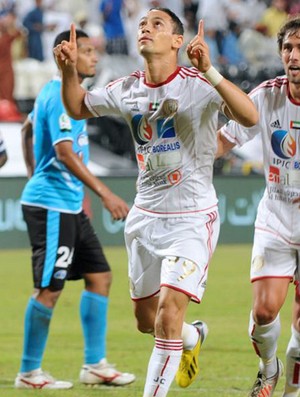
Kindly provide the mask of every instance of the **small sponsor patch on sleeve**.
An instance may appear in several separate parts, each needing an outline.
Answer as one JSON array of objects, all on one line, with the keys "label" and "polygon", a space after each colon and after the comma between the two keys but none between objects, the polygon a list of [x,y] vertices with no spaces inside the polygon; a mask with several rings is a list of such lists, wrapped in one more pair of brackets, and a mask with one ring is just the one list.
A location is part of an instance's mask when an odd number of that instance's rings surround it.
[{"label": "small sponsor patch on sleeve", "polygon": [[63,113],[59,118],[59,127],[61,131],[71,131],[71,122],[70,118],[67,114]]}]

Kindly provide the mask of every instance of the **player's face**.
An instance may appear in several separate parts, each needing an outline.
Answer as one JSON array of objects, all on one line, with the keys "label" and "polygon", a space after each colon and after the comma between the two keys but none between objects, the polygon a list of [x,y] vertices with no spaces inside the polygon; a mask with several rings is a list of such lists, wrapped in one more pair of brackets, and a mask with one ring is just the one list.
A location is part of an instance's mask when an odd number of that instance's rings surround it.
[{"label": "player's face", "polygon": [[163,11],[156,10],[152,10],[147,13],[147,15],[141,19],[139,24],[137,37],[138,43],[138,47],[140,54],[146,57],[151,54],[166,54],[171,51],[172,48],[177,45],[177,40],[179,35],[174,34],[173,31],[174,29],[171,17]]},{"label": "player's face", "polygon": [[89,77],[93,77],[96,72],[96,65],[98,60],[95,48],[90,39],[91,38],[82,37],[77,40],[78,53],[77,66],[78,73],[82,78]]},{"label": "player's face", "polygon": [[284,68],[286,74],[290,83],[300,85],[300,31],[296,32],[298,33],[292,35],[288,35],[284,38],[282,48],[281,55]]}]

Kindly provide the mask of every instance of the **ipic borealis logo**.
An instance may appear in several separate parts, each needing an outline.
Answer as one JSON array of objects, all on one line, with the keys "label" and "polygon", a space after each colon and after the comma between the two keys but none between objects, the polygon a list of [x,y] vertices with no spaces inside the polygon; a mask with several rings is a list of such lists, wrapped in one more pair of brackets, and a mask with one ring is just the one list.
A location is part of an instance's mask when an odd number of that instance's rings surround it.
[{"label": "ipic borealis logo", "polygon": [[271,143],[274,153],[279,157],[283,159],[289,159],[295,156],[296,152],[297,145],[295,140],[287,131],[283,130],[276,130],[272,135],[271,139]]},{"label": "ipic borealis logo", "polygon": [[135,139],[138,144],[143,145],[147,144],[152,138],[153,134],[153,131],[151,126],[147,119],[141,115],[137,115],[133,117],[132,122],[133,132]]},{"label": "ipic borealis logo", "polygon": [[137,114],[132,119],[132,129],[134,137],[136,141],[139,145],[144,145],[148,143],[152,140],[154,131],[158,138],[174,138],[176,135],[173,120],[169,120],[162,118],[150,123],[146,117],[140,114]]}]

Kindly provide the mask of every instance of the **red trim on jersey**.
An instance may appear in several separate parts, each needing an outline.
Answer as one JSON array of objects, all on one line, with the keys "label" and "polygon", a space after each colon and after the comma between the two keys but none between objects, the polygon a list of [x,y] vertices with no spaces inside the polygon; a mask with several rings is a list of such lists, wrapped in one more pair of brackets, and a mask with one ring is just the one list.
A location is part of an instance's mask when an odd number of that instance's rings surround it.
[{"label": "red trim on jersey", "polygon": [[190,68],[186,67],[182,67],[180,73],[179,73],[182,78],[184,79],[187,77],[197,78],[211,86],[211,84],[207,79],[206,80],[198,69],[194,67]]},{"label": "red trim on jersey", "polygon": [[277,232],[276,233],[273,231],[269,229],[259,227],[255,227],[256,230],[258,230],[275,235],[278,239],[278,237],[290,245],[300,246],[300,243],[296,243],[286,239],[281,235]]},{"label": "red trim on jersey", "polygon": [[172,285],[166,284],[161,284],[161,287],[167,287],[174,290],[182,293],[190,297],[191,299],[192,300],[197,303],[201,303],[201,302],[198,297],[182,289],[176,287]]},{"label": "red trim on jersey", "polygon": [[[212,239],[213,231],[213,223],[216,221],[217,217],[217,212],[213,212],[209,214],[208,215],[210,219],[206,224],[206,228],[208,231],[208,239],[207,243],[209,254],[209,260],[208,260],[209,262],[211,258],[213,253]],[[206,268],[208,265],[207,263],[207,265]]]},{"label": "red trim on jersey", "polygon": [[201,213],[205,211],[209,210],[216,207],[218,205],[216,204],[212,205],[211,207],[200,210],[191,211],[187,211],[183,212],[184,211],[176,212],[159,212],[146,209],[142,208],[144,207],[139,207],[138,205],[134,204],[136,208],[145,212],[150,213],[161,215],[183,215],[197,213]]},{"label": "red trim on jersey", "polygon": [[122,77],[120,78],[115,80],[107,84],[106,87],[109,88],[116,84],[117,83],[121,81],[126,79],[128,77]]},{"label": "red trim on jersey", "polygon": [[293,280],[293,276],[283,276],[268,275],[264,276],[252,278],[251,281],[250,279],[251,283],[252,283],[259,280],[270,279],[270,278],[279,279],[290,279],[290,282],[294,281]]},{"label": "red trim on jersey", "polygon": [[238,139],[234,136],[226,129],[226,125],[221,128],[221,134],[225,136],[226,139],[225,133],[228,137],[229,137],[231,142],[238,145],[239,146],[241,146],[241,144]]},{"label": "red trim on jersey", "polygon": [[286,76],[277,76],[275,79],[269,80],[263,82],[252,90],[249,95],[250,95],[258,90],[262,88],[265,89],[272,88],[277,87],[275,88],[280,88],[285,85],[288,85],[288,80]]},{"label": "red trim on jersey", "polygon": [[174,72],[163,82],[158,84],[147,83],[146,81],[146,77],[144,80],[144,84],[149,87],[152,88],[154,88],[162,86],[169,83],[171,81],[177,76],[180,70],[180,69],[179,65]]}]

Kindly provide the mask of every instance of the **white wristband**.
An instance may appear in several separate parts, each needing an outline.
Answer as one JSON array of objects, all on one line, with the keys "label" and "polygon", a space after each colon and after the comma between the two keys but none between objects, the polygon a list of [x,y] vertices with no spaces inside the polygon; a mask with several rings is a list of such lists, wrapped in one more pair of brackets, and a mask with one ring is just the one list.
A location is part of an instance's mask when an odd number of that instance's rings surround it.
[{"label": "white wristband", "polygon": [[224,77],[212,66],[206,71],[208,72],[203,73],[203,75],[214,87],[220,83],[222,81]]}]

